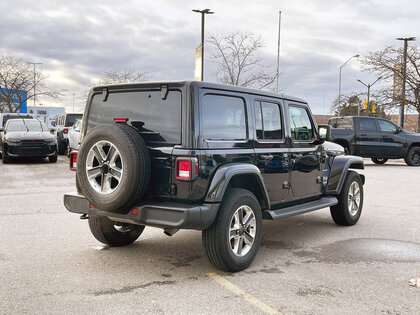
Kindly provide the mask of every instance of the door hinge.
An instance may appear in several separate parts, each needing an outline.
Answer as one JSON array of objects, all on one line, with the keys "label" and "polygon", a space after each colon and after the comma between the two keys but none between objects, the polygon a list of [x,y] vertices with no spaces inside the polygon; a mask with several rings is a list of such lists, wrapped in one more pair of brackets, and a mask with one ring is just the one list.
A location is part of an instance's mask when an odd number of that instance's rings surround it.
[{"label": "door hinge", "polygon": [[323,177],[321,176],[317,176],[316,181],[317,184],[321,184],[323,181]]},{"label": "door hinge", "polygon": [[290,183],[288,181],[284,181],[282,184],[283,189],[290,189]]}]

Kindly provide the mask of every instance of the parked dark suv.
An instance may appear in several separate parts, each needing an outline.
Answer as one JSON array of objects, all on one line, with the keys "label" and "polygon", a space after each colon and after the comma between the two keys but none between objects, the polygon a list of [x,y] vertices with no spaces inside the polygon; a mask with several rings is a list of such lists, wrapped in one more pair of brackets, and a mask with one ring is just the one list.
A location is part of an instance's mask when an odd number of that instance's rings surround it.
[{"label": "parked dark suv", "polygon": [[[139,237],[146,225],[161,228],[170,236],[180,229],[202,230],[203,247],[212,264],[221,269],[231,271],[243,270],[251,264],[260,246],[262,235],[262,219],[275,220],[331,206],[332,219],[339,225],[354,225],[362,212],[364,176],[348,168],[364,169],[363,160],[359,157],[333,154],[322,147],[329,134],[329,125],[317,128],[308,104],[300,99],[262,91],[202,82],[167,82],[104,86],[95,87],[90,91],[80,135],[81,146],[77,156],[76,180],[78,191],[64,196],[65,207],[71,212],[83,214],[82,219],[88,216],[90,229],[98,241],[113,246],[120,246],[132,243]],[[74,163],[76,153],[72,152],[70,162]]]}]

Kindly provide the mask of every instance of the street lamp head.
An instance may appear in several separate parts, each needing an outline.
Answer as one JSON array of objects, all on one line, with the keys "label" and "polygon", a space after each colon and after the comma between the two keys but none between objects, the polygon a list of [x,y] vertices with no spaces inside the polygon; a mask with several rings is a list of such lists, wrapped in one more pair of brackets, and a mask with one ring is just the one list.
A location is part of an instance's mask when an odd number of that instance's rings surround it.
[{"label": "street lamp head", "polygon": [[212,9],[205,9],[203,10],[196,9],[192,10],[193,12],[205,14],[214,14],[214,12],[210,11]]},{"label": "street lamp head", "polygon": [[356,58],[359,58],[360,56],[361,55],[357,54],[353,56]]},{"label": "street lamp head", "polygon": [[398,40],[411,41],[415,41],[416,39],[416,37],[411,37],[405,38],[399,37],[401,38],[395,38]]}]

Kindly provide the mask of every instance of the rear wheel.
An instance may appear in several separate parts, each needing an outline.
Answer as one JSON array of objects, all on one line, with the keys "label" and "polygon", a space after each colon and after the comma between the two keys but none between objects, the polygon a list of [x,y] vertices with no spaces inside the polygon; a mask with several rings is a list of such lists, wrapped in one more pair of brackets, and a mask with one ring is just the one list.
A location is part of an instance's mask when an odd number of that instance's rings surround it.
[{"label": "rear wheel", "polygon": [[90,229],[93,235],[98,241],[110,246],[123,246],[128,245],[134,242],[142,233],[144,229],[144,226],[111,221],[110,219],[106,217],[90,215],[88,220]]},{"label": "rear wheel", "polygon": [[330,212],[333,219],[335,223],[339,225],[350,226],[356,224],[360,217],[363,205],[363,188],[362,181],[358,173],[354,171],[348,171],[343,187],[339,196],[338,197],[338,204],[334,206],[330,207]]},{"label": "rear wheel", "polygon": [[66,150],[66,143],[63,141],[59,141],[61,140],[57,139],[57,150],[59,155],[64,155]]},{"label": "rear wheel", "polygon": [[389,159],[383,158],[371,158],[372,162],[374,162],[376,164],[385,164],[388,160]]},{"label": "rear wheel", "polygon": [[262,235],[262,216],[260,206],[255,196],[247,190],[241,189],[232,189],[227,192],[221,205],[217,216],[213,224],[207,229],[203,231],[202,235],[203,247],[208,258],[213,265],[218,268],[227,271],[236,272],[246,269],[253,261],[259,249]]},{"label": "rear wheel", "polygon": [[412,166],[420,166],[420,147],[416,146],[414,147],[412,147],[408,152],[405,158],[405,161],[407,165]]}]

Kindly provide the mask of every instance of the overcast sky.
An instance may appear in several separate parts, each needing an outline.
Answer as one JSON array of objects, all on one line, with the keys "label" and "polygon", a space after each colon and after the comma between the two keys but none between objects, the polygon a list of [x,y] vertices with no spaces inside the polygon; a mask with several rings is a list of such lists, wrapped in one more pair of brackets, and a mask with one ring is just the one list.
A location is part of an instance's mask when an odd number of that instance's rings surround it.
[{"label": "overcast sky", "polygon": [[[92,0],[54,1],[39,0],[35,1],[0,1],[0,55],[16,56],[26,61],[43,62],[40,68],[44,74],[49,76],[48,83],[57,89],[65,90],[62,102],[55,102],[45,99],[40,100],[41,104],[65,106],[71,112],[72,94],[76,94],[76,111],[84,107],[86,93],[92,80],[98,79],[104,71],[114,69],[135,69],[142,72],[148,72],[150,80],[192,80],[194,75],[195,46],[200,43],[200,15],[190,10],[210,8],[216,13],[206,17],[206,33],[223,34],[234,32],[245,32],[261,35],[266,44],[261,53],[265,64],[275,71],[277,51],[278,10],[282,11],[280,69],[282,75],[280,79],[281,90],[287,94],[302,97],[308,101],[314,113],[320,114],[329,112],[332,103],[338,94],[339,67],[351,56],[359,54],[363,57],[370,51],[380,50],[389,45],[402,45],[395,37],[417,36],[420,41],[420,1],[410,1],[317,1],[313,0],[289,1],[282,0],[258,1],[175,1],[165,0],[143,1],[96,1]],[[366,90],[356,79],[371,83],[376,79],[376,75],[362,72],[358,59],[352,59],[342,70],[342,94]],[[214,64],[206,62],[205,81],[213,80]]]}]

